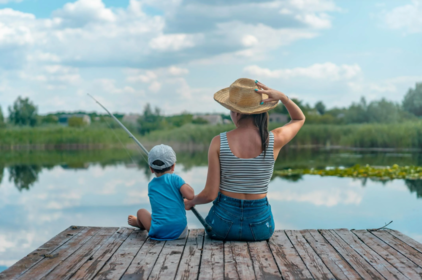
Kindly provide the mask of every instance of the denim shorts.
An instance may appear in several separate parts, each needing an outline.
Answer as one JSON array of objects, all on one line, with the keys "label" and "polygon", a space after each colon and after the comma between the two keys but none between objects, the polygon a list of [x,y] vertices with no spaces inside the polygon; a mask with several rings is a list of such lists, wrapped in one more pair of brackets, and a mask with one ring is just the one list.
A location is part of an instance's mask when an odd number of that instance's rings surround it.
[{"label": "denim shorts", "polygon": [[214,239],[232,241],[257,241],[268,240],[272,235],[274,231],[274,221],[270,206],[267,198],[256,200],[241,200],[229,197],[219,193],[217,198],[214,200],[213,205],[206,219],[207,223],[212,227],[212,231],[207,233],[210,238]]}]

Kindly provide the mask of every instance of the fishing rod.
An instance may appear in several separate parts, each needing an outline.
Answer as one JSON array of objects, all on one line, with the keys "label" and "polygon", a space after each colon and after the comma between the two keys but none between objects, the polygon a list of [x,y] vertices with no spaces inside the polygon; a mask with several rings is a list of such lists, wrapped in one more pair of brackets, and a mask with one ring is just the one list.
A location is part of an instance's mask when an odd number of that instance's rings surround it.
[{"label": "fishing rod", "polygon": [[[120,125],[129,136],[129,137],[133,139],[143,151],[148,157],[149,152],[148,151],[140,142],[123,124],[112,114],[98,101],[91,95],[88,93],[86,94],[90,97],[100,106]],[[197,211],[193,206],[190,210],[191,210],[200,222],[204,227],[207,232],[211,232],[212,228],[203,218]]]}]

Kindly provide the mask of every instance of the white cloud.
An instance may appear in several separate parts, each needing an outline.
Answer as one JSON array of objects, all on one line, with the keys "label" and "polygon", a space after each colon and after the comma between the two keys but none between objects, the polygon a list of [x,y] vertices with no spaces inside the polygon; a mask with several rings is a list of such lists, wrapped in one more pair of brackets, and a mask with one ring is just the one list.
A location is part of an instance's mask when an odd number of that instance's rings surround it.
[{"label": "white cloud", "polygon": [[320,190],[312,191],[305,193],[299,191],[295,191],[287,190],[276,192],[272,192],[269,196],[271,200],[284,201],[292,201],[299,202],[310,203],[314,205],[331,207],[339,204],[348,205],[353,204],[358,205],[361,203],[363,196],[361,192],[357,190],[350,190],[332,189],[327,190]]},{"label": "white cloud", "polygon": [[115,14],[111,10],[106,8],[102,0],[79,0],[73,3],[69,3],[65,4],[63,8],[53,13],[53,17],[59,18],[60,23],[68,27],[80,27],[93,21],[102,23],[107,22],[112,22],[116,20]]},{"label": "white cloud", "polygon": [[407,33],[418,33],[422,32],[422,0],[412,0],[412,3],[394,8],[390,11],[383,12],[382,16],[387,26],[392,29],[403,30]]},{"label": "white cloud", "polygon": [[256,65],[249,66],[244,68],[244,72],[254,77],[265,78],[279,78],[284,79],[303,78],[308,78],[322,80],[329,80],[333,81],[340,80],[346,80],[354,78],[361,74],[361,69],[358,64],[348,65],[337,65],[333,63],[328,62],[320,64],[314,64],[308,67],[300,67],[288,69],[282,69],[272,70],[260,67]]},{"label": "white cloud", "polygon": [[176,34],[170,34],[168,35],[162,35],[158,37],[154,38],[149,42],[149,46],[153,49],[161,51],[178,51],[186,48],[190,48],[195,46],[197,41],[198,41],[203,37],[199,35]]}]

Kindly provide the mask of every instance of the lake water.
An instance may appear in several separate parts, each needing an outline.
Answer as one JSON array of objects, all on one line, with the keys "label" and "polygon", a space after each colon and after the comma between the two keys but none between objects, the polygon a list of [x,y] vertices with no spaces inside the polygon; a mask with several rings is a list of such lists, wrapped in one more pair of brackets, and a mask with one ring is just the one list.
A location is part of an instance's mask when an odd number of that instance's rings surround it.
[{"label": "lake water", "polygon": [[[147,185],[151,177],[142,158],[138,154],[117,150],[101,151],[57,152],[2,152],[0,163],[0,271],[10,266],[60,232],[71,225],[100,226],[126,226],[127,216],[135,213],[140,208],[150,209],[147,193]],[[270,184],[268,197],[272,206],[277,229],[317,229],[334,228],[363,229],[380,227],[391,220],[395,221],[389,227],[400,231],[422,242],[422,181],[395,180],[384,182],[379,181],[306,175],[288,179],[274,176]],[[280,156],[276,164],[276,169],[312,167],[321,168],[333,166],[351,166],[355,164],[390,165],[396,163],[402,165],[422,165],[422,156],[414,153],[371,153],[322,150],[318,151],[285,149]],[[204,187],[207,171],[207,161],[206,152],[192,154],[178,153],[176,172],[194,187],[196,194]],[[191,212],[187,213],[190,228],[202,227]],[[197,206],[197,210],[205,216],[212,204]]]}]

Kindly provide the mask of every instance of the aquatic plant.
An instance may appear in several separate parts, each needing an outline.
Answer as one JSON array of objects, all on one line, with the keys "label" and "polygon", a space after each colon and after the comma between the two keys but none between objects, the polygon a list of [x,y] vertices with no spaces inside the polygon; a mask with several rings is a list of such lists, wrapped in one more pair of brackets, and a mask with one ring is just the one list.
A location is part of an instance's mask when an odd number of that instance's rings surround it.
[{"label": "aquatic plant", "polygon": [[316,169],[287,169],[275,171],[274,175],[283,177],[287,177],[310,174],[309,175],[331,176],[342,177],[365,178],[372,178],[382,180],[404,179],[409,180],[415,180],[422,179],[422,166],[400,166],[396,164],[395,165],[382,167],[380,166],[373,166],[365,165],[367,166],[355,165],[352,167],[346,168],[334,167],[336,168]]}]

